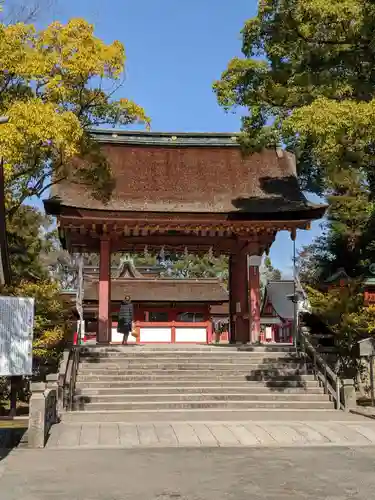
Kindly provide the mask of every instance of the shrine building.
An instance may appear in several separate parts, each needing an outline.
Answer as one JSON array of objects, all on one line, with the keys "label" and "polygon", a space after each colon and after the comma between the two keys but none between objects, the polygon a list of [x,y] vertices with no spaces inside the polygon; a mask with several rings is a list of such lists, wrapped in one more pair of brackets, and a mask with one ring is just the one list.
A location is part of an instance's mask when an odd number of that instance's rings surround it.
[{"label": "shrine building", "polygon": [[[111,167],[114,183],[112,194],[108,202],[103,202],[91,195],[90,187],[75,177],[73,167],[69,178],[53,185],[50,199],[44,201],[46,213],[57,217],[59,235],[63,245],[69,252],[96,252],[100,254],[99,276],[96,293],[98,304],[97,342],[104,345],[112,342],[111,280],[110,265],[111,252],[143,253],[146,246],[149,252],[159,252],[163,249],[176,252],[224,254],[229,257],[229,301],[230,341],[241,343],[256,343],[261,340],[261,314],[259,270],[263,253],[268,251],[279,231],[286,230],[295,238],[297,229],[309,229],[311,221],[322,217],[327,206],[310,203],[299,189],[294,156],[280,149],[270,149],[247,156],[243,154],[235,134],[199,133],[163,133],[128,131],[96,130],[91,134],[99,144]],[[163,342],[162,327],[155,326],[151,341]]]},{"label": "shrine building", "polygon": [[[122,343],[123,335],[117,332],[118,312],[125,295],[130,296],[134,307],[134,335],[129,336],[128,343],[210,343],[216,339],[215,334],[217,324],[228,325],[228,292],[218,278],[201,278],[179,279],[161,276],[162,266],[135,266],[131,258],[125,258],[119,268],[111,268],[111,303],[110,307],[111,325],[111,343]],[[95,339],[98,328],[98,307],[99,269],[94,266],[87,266],[84,270],[84,293],[83,308],[84,330],[83,342],[90,342]],[[69,297],[73,306],[76,290],[66,290],[62,294]],[[228,341],[228,328],[221,329],[220,341]]]},{"label": "shrine building", "polygon": [[295,287],[295,282],[292,280],[279,280],[277,281],[269,281],[266,286],[261,311],[262,324],[261,325],[261,341],[265,343],[292,343],[293,330],[296,312],[293,298],[300,292],[300,289]]},{"label": "shrine building", "polygon": [[[367,276],[363,276],[360,280],[362,286],[364,297],[364,306],[371,306],[375,304],[375,265],[371,264],[369,267],[369,273]],[[340,288],[348,286],[351,282],[355,282],[355,279],[352,278],[347,274],[345,269],[341,267],[334,273],[326,279],[322,287],[325,290],[331,290],[336,288]]]}]

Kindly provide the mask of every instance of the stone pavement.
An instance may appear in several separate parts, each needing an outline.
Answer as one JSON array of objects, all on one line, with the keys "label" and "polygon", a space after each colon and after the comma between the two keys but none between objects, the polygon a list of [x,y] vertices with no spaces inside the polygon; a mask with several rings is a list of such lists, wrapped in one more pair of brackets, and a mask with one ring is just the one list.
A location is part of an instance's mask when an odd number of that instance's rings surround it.
[{"label": "stone pavement", "polygon": [[374,498],[375,484],[375,447],[340,448],[309,448],[188,448],[112,450],[16,450],[0,462],[0,498],[6,500],[208,500],[368,500]]},{"label": "stone pavement", "polygon": [[265,447],[298,446],[364,446],[375,445],[375,421],[358,418],[358,420],[345,417],[341,420],[331,421],[310,420],[306,421],[232,421],[214,422],[210,421],[135,423],[64,423],[53,427],[47,445],[47,449],[92,448],[90,449],[102,448],[207,447]]}]

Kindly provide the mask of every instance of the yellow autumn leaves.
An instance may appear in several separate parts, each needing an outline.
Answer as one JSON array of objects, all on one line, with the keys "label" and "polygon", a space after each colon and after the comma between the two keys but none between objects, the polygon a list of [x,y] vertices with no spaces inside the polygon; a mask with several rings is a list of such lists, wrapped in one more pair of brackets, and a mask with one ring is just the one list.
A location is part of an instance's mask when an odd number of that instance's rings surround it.
[{"label": "yellow autumn leaves", "polygon": [[[9,123],[0,126],[0,155],[4,158],[6,169],[6,180],[22,199],[31,188],[30,194],[38,196],[37,187],[44,184],[37,181],[46,177],[46,167],[52,173],[57,158],[60,169],[72,155],[79,154],[83,143],[82,136],[90,127],[107,124],[114,125],[130,124],[134,122],[150,123],[142,107],[130,100],[112,101],[111,92],[115,86],[120,86],[125,64],[125,49],[118,40],[108,45],[94,35],[94,27],[82,19],[74,19],[65,24],[55,22],[42,31],[37,31],[35,27],[20,23],[8,26],[0,25],[0,115],[9,116]],[[30,188],[29,178],[35,181]]]},{"label": "yellow autumn leaves", "polygon": [[79,151],[79,140],[82,135],[82,129],[79,121],[74,113],[67,111],[60,111],[53,103],[45,102],[37,98],[30,98],[23,101],[16,101],[7,108],[6,112],[10,118],[9,123],[0,127],[0,155],[6,159],[6,163],[16,169],[23,164],[24,160],[36,154],[47,161],[52,146],[69,157]]}]

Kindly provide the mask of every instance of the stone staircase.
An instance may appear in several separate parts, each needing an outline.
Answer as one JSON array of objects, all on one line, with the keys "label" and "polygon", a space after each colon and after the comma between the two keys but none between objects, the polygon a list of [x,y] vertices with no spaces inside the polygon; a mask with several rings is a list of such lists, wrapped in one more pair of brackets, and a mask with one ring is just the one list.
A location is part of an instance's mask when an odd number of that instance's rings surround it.
[{"label": "stone staircase", "polygon": [[207,420],[219,412],[223,417],[230,412],[240,412],[280,410],[307,410],[322,411],[335,408],[333,404],[315,379],[310,366],[305,364],[291,348],[255,348],[249,351],[230,346],[155,346],[95,347],[89,348],[82,354],[78,372],[74,402],[74,412],[65,414],[64,420],[91,420],[101,420],[100,414],[105,414],[104,420],[130,420],[153,420],[156,412],[168,421],[179,412],[187,421],[193,413]]}]

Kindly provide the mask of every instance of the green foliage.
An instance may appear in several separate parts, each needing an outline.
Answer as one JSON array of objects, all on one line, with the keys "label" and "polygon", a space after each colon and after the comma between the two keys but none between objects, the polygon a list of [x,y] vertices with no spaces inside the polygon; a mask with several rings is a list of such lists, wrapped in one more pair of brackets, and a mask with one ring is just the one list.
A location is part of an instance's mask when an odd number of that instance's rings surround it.
[{"label": "green foliage", "polygon": [[158,264],[157,257],[146,252],[147,253],[141,254],[136,254],[132,256],[135,266],[155,266]]},{"label": "green foliage", "polygon": [[269,281],[278,281],[282,279],[281,271],[278,269],[273,267],[270,257],[266,256],[262,263],[260,267],[260,280],[261,292],[262,296],[264,295],[266,286]]},{"label": "green foliage", "polygon": [[326,221],[323,226],[323,233],[310,245],[303,249],[299,262],[302,269],[301,277],[304,281],[313,285],[326,279],[342,266],[351,277],[357,277],[368,274],[368,265],[375,261],[373,221],[373,215],[374,205],[371,199],[368,185],[360,173],[349,169],[341,170],[337,168],[335,179],[335,193],[329,196],[330,206]]},{"label": "green foliage", "polygon": [[235,58],[229,64],[221,79],[213,85],[219,104],[228,109],[238,106],[245,106],[249,112],[243,120],[243,144],[253,151],[262,147],[285,144],[298,155],[298,165],[304,186],[318,191],[324,189],[324,180],[334,174],[338,165],[354,168],[372,168],[375,114],[374,95],[374,56],[373,31],[375,23],[375,6],[371,0],[335,0],[328,2],[317,0],[264,0],[259,4],[258,15],[246,22],[242,33],[244,58]]},{"label": "green foliage", "polygon": [[[301,279],[310,285],[309,294],[313,309],[334,331],[348,368],[355,368],[350,357],[352,348],[359,338],[375,332],[375,309],[363,305],[363,291],[360,285],[361,277],[368,273],[368,265],[375,262],[375,208],[375,46],[373,40],[375,25],[375,3],[370,0],[261,0],[256,17],[244,23],[242,48],[244,57],[233,59],[219,81],[213,84],[219,104],[228,110],[238,107],[246,107],[249,113],[243,118],[241,142],[248,152],[257,151],[264,147],[284,146],[296,154],[297,166],[301,187],[325,196],[330,205],[321,236],[301,252],[298,262]],[[322,282],[342,266],[350,276],[358,278],[349,287],[324,292],[320,291]]]},{"label": "green foliage", "polygon": [[208,254],[201,256],[191,254],[178,256],[173,263],[168,276],[179,278],[219,278],[226,284],[228,280],[228,261],[226,256],[222,256],[218,258],[213,257]]},{"label": "green foliage", "polygon": [[56,360],[58,356],[64,340],[69,332],[69,321],[70,317],[69,306],[62,301],[58,284],[48,280],[41,280],[37,282],[32,282],[24,281],[6,291],[8,294],[20,297],[32,297],[35,301],[34,332],[33,354],[40,364],[50,360]]},{"label": "green foliage", "polygon": [[269,256],[266,256],[264,260],[263,264],[261,267],[261,277],[262,277],[264,281],[277,281],[281,280],[281,271],[278,269],[273,267],[271,260]]},{"label": "green foliage", "polygon": [[242,58],[234,58],[214,86],[219,104],[228,110],[244,106],[248,112],[242,121],[241,143],[248,152],[257,151],[264,147],[284,146],[296,154],[298,174],[302,188],[325,196],[330,205],[322,235],[311,245],[303,251],[302,274],[312,284],[322,281],[340,267],[344,267],[350,276],[357,277],[366,273],[370,263],[375,261],[375,245],[373,236],[375,227],[374,207],[375,191],[375,46],[372,39],[375,26],[375,3],[369,0],[335,0],[328,2],[321,0],[261,0],[257,15],[246,22],[242,32]]},{"label": "green foliage", "polygon": [[56,245],[56,232],[51,226],[51,220],[34,207],[21,205],[16,212],[7,215],[7,232],[12,275],[12,286],[7,289],[0,290],[2,294],[23,297],[33,297],[35,301],[35,312],[33,353],[36,365],[44,364],[51,361],[56,362],[65,337],[69,327],[70,314],[68,305],[64,303],[60,295],[59,283],[51,278],[48,268],[48,256]]},{"label": "green foliage", "polygon": [[323,318],[325,322],[335,335],[336,345],[337,343],[342,364],[341,368],[343,375],[353,377],[355,376],[359,367],[357,361],[354,349],[358,341],[369,336],[375,336],[375,306],[365,306],[364,301],[363,287],[360,282],[354,281],[347,286],[333,288],[326,292],[319,291],[310,287],[307,288],[309,299],[314,313]]},{"label": "green foliage", "polygon": [[7,235],[13,282],[18,283],[23,280],[28,280],[33,281],[41,279],[47,279],[48,275],[47,270],[42,257],[53,249],[55,232],[51,227],[52,221],[33,206],[22,205],[15,213],[7,217]]}]

